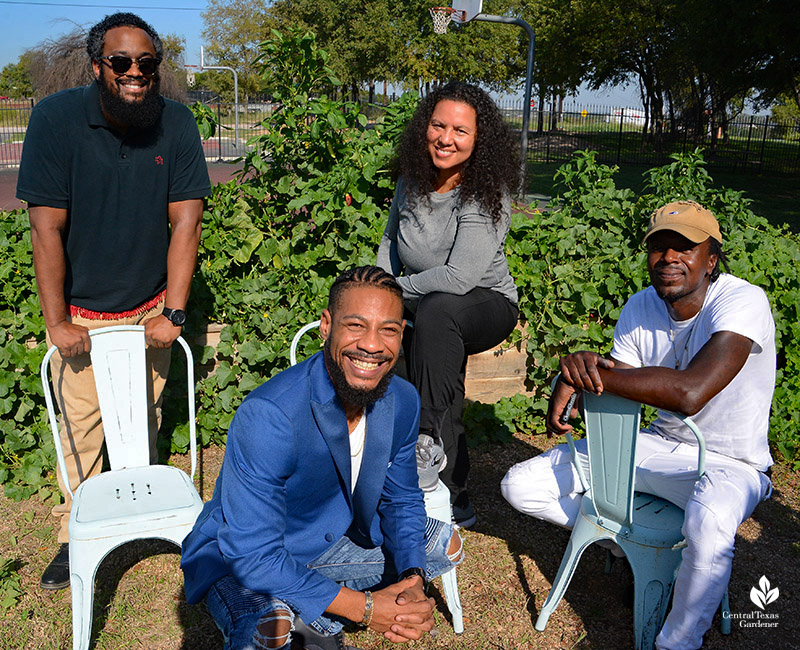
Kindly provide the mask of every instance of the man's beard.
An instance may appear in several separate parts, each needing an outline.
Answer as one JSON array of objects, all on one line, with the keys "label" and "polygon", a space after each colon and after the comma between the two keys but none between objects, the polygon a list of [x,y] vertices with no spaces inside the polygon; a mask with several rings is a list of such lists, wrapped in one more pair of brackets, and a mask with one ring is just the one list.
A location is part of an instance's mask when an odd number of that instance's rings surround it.
[{"label": "man's beard", "polygon": [[[117,93],[111,90],[104,75],[97,79],[103,109],[114,121],[134,128],[145,129],[149,128],[156,124],[160,118],[163,109],[163,105],[160,94],[160,79],[157,75],[153,77],[152,83],[145,93],[141,101],[131,102],[125,100]],[[113,79],[110,83],[116,83]]]},{"label": "man's beard", "polygon": [[342,369],[333,358],[330,349],[330,337],[324,342],[324,357],[327,370],[336,392],[343,404],[363,408],[367,407],[381,398],[386,392],[394,374],[394,366],[383,376],[375,387],[371,389],[361,389],[350,386]]}]

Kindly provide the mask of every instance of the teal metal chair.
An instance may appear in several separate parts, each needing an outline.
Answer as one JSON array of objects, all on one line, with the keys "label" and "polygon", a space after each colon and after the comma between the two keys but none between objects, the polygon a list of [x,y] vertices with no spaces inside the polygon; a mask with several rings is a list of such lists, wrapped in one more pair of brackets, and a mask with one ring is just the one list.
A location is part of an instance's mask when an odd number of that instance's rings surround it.
[{"label": "teal metal chair", "polygon": [[[457,581],[456,567],[441,576],[445,599],[452,618],[454,632],[459,635],[464,631],[463,621],[463,613]],[[440,480],[435,490],[424,493],[424,497],[427,517],[448,523],[452,522],[452,515],[449,490]],[[295,335],[290,345],[290,363],[293,367],[297,362],[297,348],[302,337],[310,330],[319,327],[321,321],[317,320],[302,327]],[[407,326],[414,326],[411,322],[407,320]]]},{"label": "teal metal chair", "polygon": [[[589,545],[600,540],[611,540],[620,546],[628,559],[634,575],[634,629],[636,650],[650,650],[663,624],[681,558],[681,551],[686,545],[681,530],[685,514],[681,508],[661,498],[634,490],[636,441],[640,429],[641,407],[639,403],[606,393],[600,396],[583,392],[583,414],[586,429],[589,477],[585,473],[587,458],[577,452],[571,436],[567,435],[572,460],[584,489],[580,512],[552,587],[535,624],[535,630],[543,631],[550,616],[561,600],[570,582],[582,554]],[[690,418],[676,414],[696,436],[698,443],[698,479],[704,474],[705,444],[701,433]],[[730,618],[723,616],[722,633],[730,632]],[[729,613],[726,591],[722,606]]]},{"label": "teal metal chair", "polygon": [[[191,463],[191,477],[177,467],[150,464],[145,339],[143,326],[113,326],[90,331],[91,357],[104,431],[105,441],[111,469],[84,481],[74,492],[66,486],[73,499],[69,523],[69,553],[73,632],[73,650],[89,650],[91,635],[95,576],[100,563],[115,548],[130,541],[147,538],[167,539],[179,546],[192,527],[203,506],[192,480],[196,467],[195,417],[193,361],[189,347],[180,336],[177,340],[186,354]],[[57,349],[54,345],[47,351],[41,366],[41,378],[60,471],[66,477],[67,472],[50,384],[49,361]]]}]

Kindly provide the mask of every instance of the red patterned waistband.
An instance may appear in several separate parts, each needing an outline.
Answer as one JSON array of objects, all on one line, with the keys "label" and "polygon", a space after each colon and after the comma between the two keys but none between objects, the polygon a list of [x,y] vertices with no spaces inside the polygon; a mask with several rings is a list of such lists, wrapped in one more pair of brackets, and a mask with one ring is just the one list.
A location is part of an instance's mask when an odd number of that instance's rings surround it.
[{"label": "red patterned waistband", "polygon": [[137,316],[149,311],[165,298],[166,288],[153,298],[139,306],[131,310],[116,313],[108,312],[97,312],[73,305],[69,305],[69,310],[72,317],[76,316],[91,320],[115,320]]}]

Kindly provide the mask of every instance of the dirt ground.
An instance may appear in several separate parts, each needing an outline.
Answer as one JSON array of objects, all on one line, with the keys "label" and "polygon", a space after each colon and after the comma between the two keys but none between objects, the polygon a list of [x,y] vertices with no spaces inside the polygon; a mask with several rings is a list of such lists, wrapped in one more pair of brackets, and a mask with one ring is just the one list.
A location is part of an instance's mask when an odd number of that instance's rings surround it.
[{"label": "dirt ground", "polygon": [[[506,445],[484,445],[471,453],[473,468],[471,491],[479,519],[477,527],[464,533],[467,560],[457,571],[466,632],[454,635],[437,580],[431,591],[437,602],[437,626],[432,634],[411,646],[420,650],[447,648],[474,650],[592,649],[603,650],[633,648],[631,611],[625,604],[625,592],[631,578],[629,570],[617,563],[610,575],[604,573],[605,553],[594,546],[585,553],[564,599],[541,634],[532,627],[553,580],[568,539],[568,532],[516,513],[502,500],[498,483],[509,466],[547,448],[551,443],[543,435],[518,437]],[[219,650],[222,638],[204,607],[185,604],[177,549],[166,542],[142,541],[112,551],[97,573],[94,612],[93,641],[97,650],[137,648],[152,650]],[[752,518],[740,527],[730,587],[731,612],[747,624],[758,610],[749,599],[750,590],[764,576],[781,591],[778,599],[767,607],[766,613],[778,615],[776,628],[741,627],[735,619],[731,636],[722,636],[717,620],[707,635],[704,648],[715,650],[784,650],[800,648],[797,585],[800,562],[800,476],[778,465],[774,473],[775,489],[772,499],[760,505]],[[57,549],[48,506],[35,499],[18,504],[0,496],[0,558],[17,560],[24,593],[19,603],[5,614],[0,648],[17,650],[66,649],[71,647],[70,590],[47,594],[38,588],[39,576]],[[197,486],[204,501],[210,498],[223,455],[221,448],[203,449]],[[347,636],[348,642],[366,650],[396,648],[368,631]],[[181,467],[188,464],[183,456],[172,460]]]}]

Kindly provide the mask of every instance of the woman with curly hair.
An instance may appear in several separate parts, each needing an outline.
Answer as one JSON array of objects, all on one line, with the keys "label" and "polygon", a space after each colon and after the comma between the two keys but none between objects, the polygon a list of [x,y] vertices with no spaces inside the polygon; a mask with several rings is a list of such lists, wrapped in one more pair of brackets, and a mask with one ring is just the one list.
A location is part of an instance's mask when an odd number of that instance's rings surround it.
[{"label": "woman with curly hair", "polygon": [[404,132],[395,155],[396,191],[378,254],[378,265],[395,275],[402,288],[409,319],[414,321],[405,346],[409,378],[421,395],[420,433],[417,445],[417,462],[422,490],[435,490],[440,477],[450,491],[455,523],[467,528],[477,520],[467,490],[469,462],[462,416],[467,355],[485,351],[506,339],[518,320],[517,291],[505,258],[504,243],[510,224],[510,198],[520,179],[517,147],[497,106],[482,89],[465,83],[451,82],[423,98]]}]

